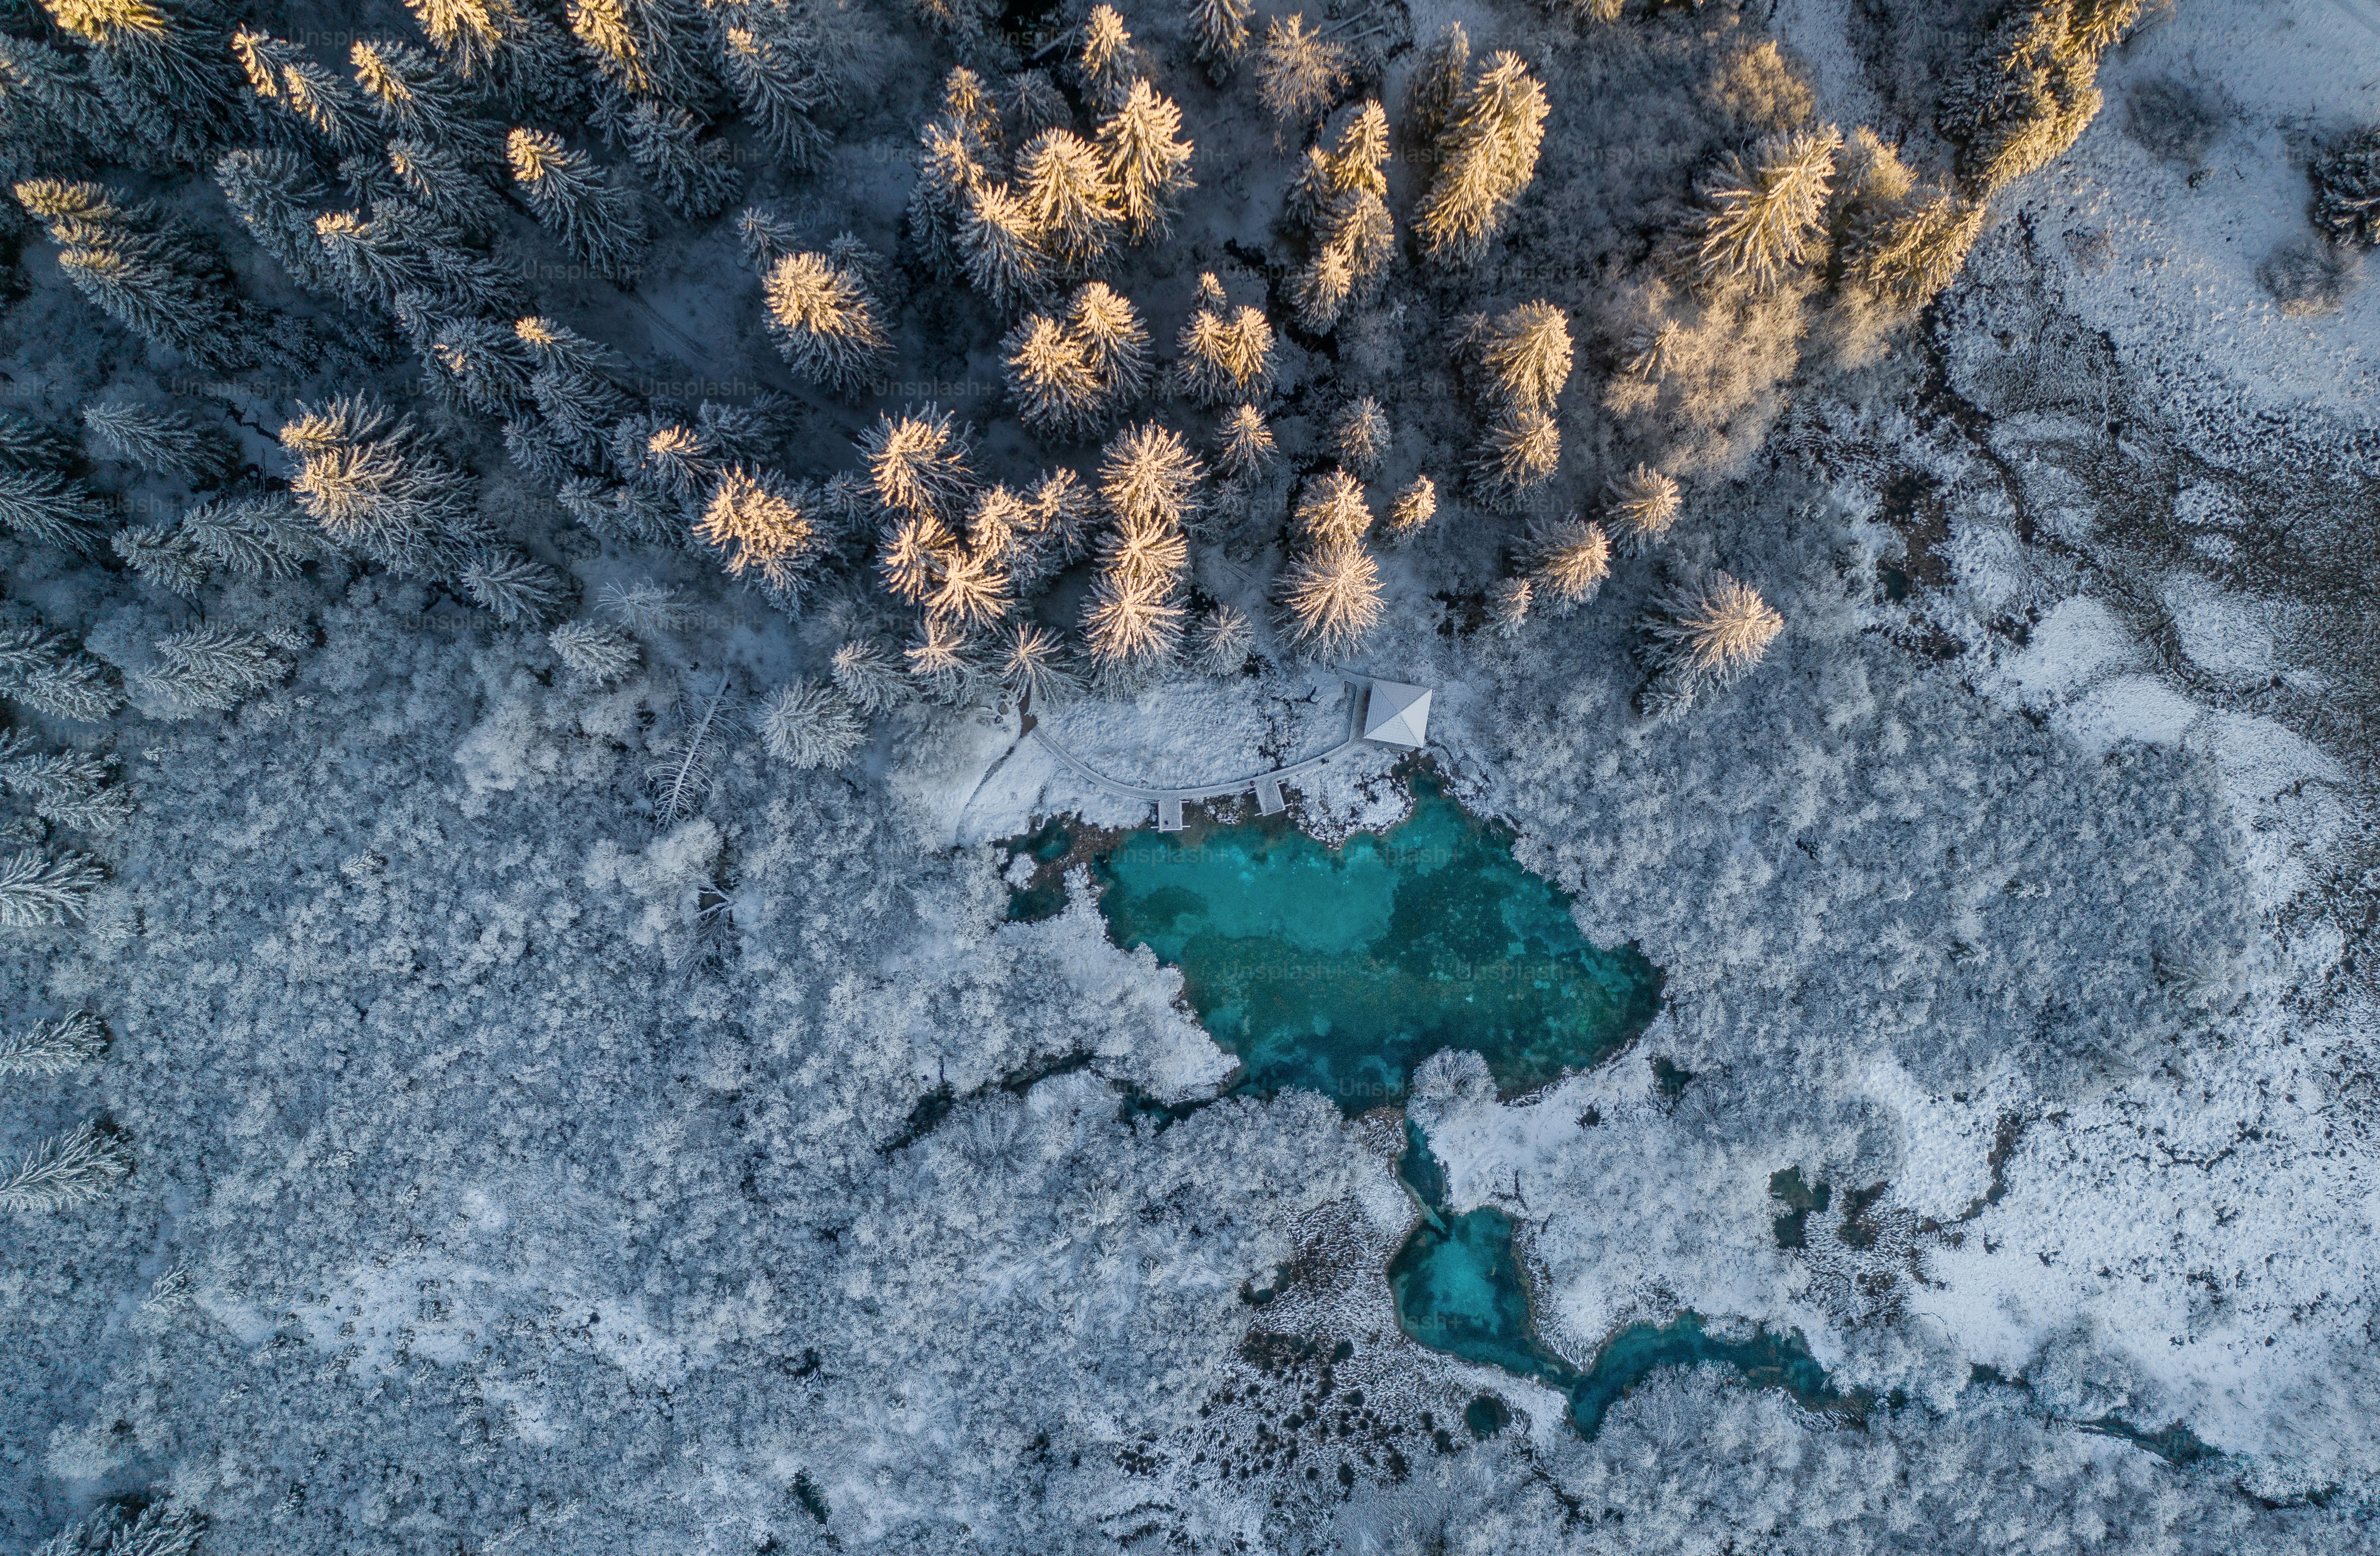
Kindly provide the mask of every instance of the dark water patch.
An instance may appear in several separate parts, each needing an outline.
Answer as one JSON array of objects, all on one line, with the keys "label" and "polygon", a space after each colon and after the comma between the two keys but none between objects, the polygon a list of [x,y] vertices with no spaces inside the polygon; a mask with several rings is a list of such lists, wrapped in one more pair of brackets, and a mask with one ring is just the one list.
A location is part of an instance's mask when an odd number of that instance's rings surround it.
[{"label": "dark water patch", "polygon": [[1585,1439],[1596,1438],[1610,1407],[1653,1373],[1666,1368],[1717,1364],[1730,1368],[1751,1386],[1783,1390],[1803,1406],[1863,1419],[1874,1400],[1865,1391],[1839,1392],[1800,1336],[1755,1328],[1746,1339],[1726,1339],[1709,1333],[1701,1316],[1689,1310],[1667,1325],[1632,1324],[1607,1340],[1588,1367],[1579,1368],[1545,1346],[1536,1331],[1527,1279],[1519,1261],[1511,1217],[1492,1206],[1453,1215],[1443,1201],[1444,1174],[1417,1126],[1407,1121],[1407,1147],[1398,1160],[1397,1175],[1422,1206],[1423,1215],[1390,1261],[1388,1277],[1399,1327],[1408,1337],[1434,1350],[1542,1382],[1568,1396],[1570,1420]]},{"label": "dark water patch", "polygon": [[1767,1192],[1785,1205],[1786,1210],[1773,1219],[1772,1229],[1777,1246],[1781,1248],[1800,1248],[1807,1246],[1806,1222],[1813,1210],[1822,1214],[1828,1209],[1832,1197],[1831,1185],[1823,1181],[1805,1185],[1798,1167],[1791,1167],[1771,1173]]},{"label": "dark water patch", "polygon": [[[1415,805],[1405,820],[1381,835],[1358,833],[1334,848],[1314,840],[1281,817],[1170,834],[1143,830],[1122,833],[1091,861],[1111,941],[1125,948],[1145,945],[1184,975],[1185,998],[1216,1041],[1241,1060],[1234,1091],[1263,1096],[1293,1086],[1329,1094],[1351,1115],[1403,1099],[1415,1065],[1442,1047],[1480,1052],[1505,1096],[1519,1094],[1595,1064],[1639,1034],[1658,1010],[1661,974],[1633,948],[1598,949],[1579,935],[1566,893],[1516,862],[1512,831],[1467,815],[1426,771],[1411,778]],[[1048,827],[1010,845],[1012,857],[1057,845]]]},{"label": "dark water patch", "polygon": [[2143,1449],[2178,1466],[2223,1457],[2223,1453],[2200,1440],[2179,1419],[2162,1428],[2143,1429],[2112,1414],[2093,1420],[2074,1422],[2083,1430],[2118,1439]]},{"label": "dark water patch", "polygon": [[1665,1100],[1674,1100],[1682,1094],[1686,1088],[1696,1076],[1696,1073],[1683,1068],[1667,1057],[1656,1055],[1650,1062],[1657,1093]]},{"label": "dark water patch", "polygon": [[1512,1422],[1511,1410],[1500,1397],[1489,1393],[1481,1393],[1469,1402],[1464,1410],[1464,1423],[1475,1440],[1485,1441],[1497,1435]]}]

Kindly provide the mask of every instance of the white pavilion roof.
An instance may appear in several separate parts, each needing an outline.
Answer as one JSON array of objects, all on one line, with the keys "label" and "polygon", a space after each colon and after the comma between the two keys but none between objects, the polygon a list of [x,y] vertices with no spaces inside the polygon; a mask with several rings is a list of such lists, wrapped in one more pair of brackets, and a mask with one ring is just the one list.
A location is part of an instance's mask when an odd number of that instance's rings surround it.
[{"label": "white pavilion roof", "polygon": [[1429,688],[1378,679],[1371,684],[1363,735],[1367,739],[1387,745],[1414,748],[1425,747],[1431,694]]}]

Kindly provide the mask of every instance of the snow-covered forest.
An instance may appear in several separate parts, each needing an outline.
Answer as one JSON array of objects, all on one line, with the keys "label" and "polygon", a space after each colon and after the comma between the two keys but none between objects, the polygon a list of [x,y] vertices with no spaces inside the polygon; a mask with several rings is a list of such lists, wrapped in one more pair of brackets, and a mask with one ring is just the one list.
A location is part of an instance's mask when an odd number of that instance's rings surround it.
[{"label": "snow-covered forest", "polygon": [[[2374,617],[2380,375],[2380,13],[2348,0],[0,0],[0,1551],[2343,1551],[2380,1549],[2380,634]],[[1521,1096],[1451,1049],[1371,1112],[1304,1089],[1245,1096],[1172,967],[1114,941],[1079,861],[1061,912],[1011,917],[1034,862],[1003,844],[1057,818],[1096,838],[1152,818],[1052,754],[1154,786],[1256,774],[1337,743],[1366,676],[1429,687],[1434,771],[1573,900],[1579,931],[1660,969],[1661,1014],[1609,1059]],[[1444,1170],[1443,1210],[1509,1216],[1535,1341],[1576,1371],[1645,1326],[1795,1337],[1828,1380],[1823,1404],[1728,1366],[1654,1368],[1585,1433],[1555,1388],[1408,1339],[1385,1272],[1427,1209],[1396,1172],[1410,1124]],[[1299,781],[1291,819],[1324,839],[1393,827],[1410,804],[1400,751],[1374,747]],[[1255,797],[1193,808],[1197,827],[1254,820]]]}]

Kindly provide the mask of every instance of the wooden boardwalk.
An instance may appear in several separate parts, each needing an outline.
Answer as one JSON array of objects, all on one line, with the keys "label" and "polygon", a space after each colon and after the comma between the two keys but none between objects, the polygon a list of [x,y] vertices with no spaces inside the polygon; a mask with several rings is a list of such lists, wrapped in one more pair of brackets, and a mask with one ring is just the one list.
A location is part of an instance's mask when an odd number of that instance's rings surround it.
[{"label": "wooden boardwalk", "polygon": [[1184,787],[1154,787],[1127,784],[1098,772],[1057,741],[1035,722],[1026,733],[1073,774],[1099,790],[1120,796],[1156,804],[1160,831],[1181,831],[1183,824],[1181,807],[1184,802],[1256,795],[1261,814],[1279,814],[1284,808],[1283,786],[1294,779],[1317,772],[1369,743],[1354,731],[1360,713],[1360,699],[1351,698],[1349,738],[1325,750],[1277,769],[1245,777]]}]

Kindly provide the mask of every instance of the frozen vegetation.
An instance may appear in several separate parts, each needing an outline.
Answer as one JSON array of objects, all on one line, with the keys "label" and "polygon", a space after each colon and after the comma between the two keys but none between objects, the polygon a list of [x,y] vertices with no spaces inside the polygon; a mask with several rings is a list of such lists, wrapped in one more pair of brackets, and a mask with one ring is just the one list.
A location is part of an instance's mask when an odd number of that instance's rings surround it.
[{"label": "frozen vegetation", "polygon": [[[0,1550],[70,1553],[483,1551],[2341,1552],[2380,1548],[2380,630],[2374,626],[2380,209],[2380,26],[2350,0],[1315,1],[659,0],[0,0]],[[1178,881],[1099,902],[1103,846],[1151,819],[1022,738],[1029,720],[1098,771],[1169,787],[1267,772],[1346,738],[1350,687],[1375,675],[1434,689],[1428,771],[1375,747],[1313,775],[1268,834],[1248,802],[1194,808],[1192,830],[1315,872],[1479,816],[1512,855],[1445,873],[1429,917],[1328,948],[1370,977],[1393,945],[1488,946],[1501,923],[1566,967],[1625,964],[1631,1004],[1568,1058],[1456,1043],[1360,1053],[1296,952],[1328,915],[1298,909],[1235,946],[1372,1100],[1257,1081],[1206,1029]],[[1219,918],[1239,860],[1182,857]]]}]

